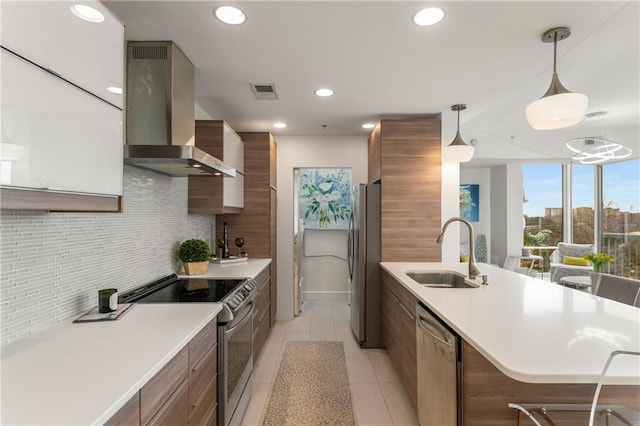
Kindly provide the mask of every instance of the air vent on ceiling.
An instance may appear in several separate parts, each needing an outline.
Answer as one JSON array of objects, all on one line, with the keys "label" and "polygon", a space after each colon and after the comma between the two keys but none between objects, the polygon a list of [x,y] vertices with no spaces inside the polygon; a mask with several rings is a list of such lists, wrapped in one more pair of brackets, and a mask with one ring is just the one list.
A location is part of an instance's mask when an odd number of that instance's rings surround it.
[{"label": "air vent on ceiling", "polygon": [[279,99],[276,89],[274,84],[258,84],[250,83],[251,89],[254,95],[257,100],[275,100]]},{"label": "air vent on ceiling", "polygon": [[152,60],[166,60],[168,57],[168,52],[167,45],[132,45],[131,59]]}]

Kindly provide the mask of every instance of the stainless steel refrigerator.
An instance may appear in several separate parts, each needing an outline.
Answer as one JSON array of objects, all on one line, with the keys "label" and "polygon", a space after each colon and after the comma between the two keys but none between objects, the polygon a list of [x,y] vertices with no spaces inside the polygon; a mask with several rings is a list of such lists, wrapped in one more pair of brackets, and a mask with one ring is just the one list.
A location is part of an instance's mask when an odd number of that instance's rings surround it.
[{"label": "stainless steel refrigerator", "polygon": [[349,225],[348,248],[348,263],[351,282],[351,327],[355,337],[362,348],[382,347],[382,338],[380,284],[380,275],[379,264],[381,256],[381,184],[375,184],[367,185],[362,184],[354,187],[352,212]]}]

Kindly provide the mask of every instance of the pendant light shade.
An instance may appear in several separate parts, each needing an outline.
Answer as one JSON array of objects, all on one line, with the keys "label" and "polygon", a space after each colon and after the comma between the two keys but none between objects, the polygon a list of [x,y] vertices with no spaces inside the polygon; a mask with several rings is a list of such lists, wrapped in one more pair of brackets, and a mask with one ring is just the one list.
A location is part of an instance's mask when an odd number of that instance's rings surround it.
[{"label": "pendant light shade", "polygon": [[568,28],[562,27],[549,30],[542,37],[542,42],[554,42],[553,74],[551,83],[546,93],[539,99],[528,105],[526,109],[526,116],[531,127],[537,130],[548,130],[564,128],[577,124],[583,119],[588,107],[588,97],[580,93],[573,93],[568,90],[562,85],[556,72],[557,42],[568,38],[571,34]]},{"label": "pendant light shade", "polygon": [[457,131],[454,140],[447,146],[443,149],[443,157],[446,161],[453,162],[467,162],[472,159],[474,152],[474,147],[465,143],[460,134],[460,111],[466,109],[466,105],[462,104],[456,104],[451,107],[451,110],[458,112],[457,121]]}]

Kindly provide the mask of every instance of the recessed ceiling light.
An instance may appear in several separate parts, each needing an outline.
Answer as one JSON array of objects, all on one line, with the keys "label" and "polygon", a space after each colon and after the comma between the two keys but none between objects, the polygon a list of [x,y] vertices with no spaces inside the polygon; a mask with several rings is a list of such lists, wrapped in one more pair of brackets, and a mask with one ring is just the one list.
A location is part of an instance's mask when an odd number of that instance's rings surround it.
[{"label": "recessed ceiling light", "polygon": [[117,87],[111,86],[113,87],[108,87],[106,90],[112,93],[120,95],[123,93],[123,89],[119,87]]},{"label": "recessed ceiling light", "polygon": [[324,97],[332,96],[334,94],[333,90],[326,88],[322,88],[317,90],[316,89],[315,93],[317,96]]},{"label": "recessed ceiling light", "polygon": [[360,126],[364,129],[371,129],[375,127],[375,124],[371,123],[365,123]]},{"label": "recessed ceiling light", "polygon": [[240,25],[246,21],[246,16],[243,11],[235,7],[231,6],[221,6],[215,9],[215,15],[217,19],[224,23],[231,25]]},{"label": "recessed ceiling light", "polygon": [[419,11],[415,14],[413,18],[413,22],[417,25],[422,26],[428,26],[436,24],[442,20],[444,16],[444,10],[438,7],[429,7]]},{"label": "recessed ceiling light", "polygon": [[280,129],[285,128],[287,127],[286,123],[282,122],[277,122],[273,124],[273,127],[276,128]]},{"label": "recessed ceiling light", "polygon": [[99,23],[104,22],[105,18],[103,14],[97,10],[91,7],[85,5],[79,4],[71,6],[71,12],[76,16],[86,21],[94,23]]},{"label": "recessed ceiling light", "polygon": [[214,176],[220,176],[223,174],[219,172],[214,172]]}]

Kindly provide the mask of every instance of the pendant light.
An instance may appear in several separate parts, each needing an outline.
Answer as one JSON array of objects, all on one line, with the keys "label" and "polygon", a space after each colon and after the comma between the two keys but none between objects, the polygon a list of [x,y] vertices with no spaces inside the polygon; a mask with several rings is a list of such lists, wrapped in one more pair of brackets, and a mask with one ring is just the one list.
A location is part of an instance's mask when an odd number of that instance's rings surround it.
[{"label": "pendant light", "polygon": [[451,105],[451,110],[457,112],[457,132],[453,141],[443,149],[443,156],[446,161],[453,162],[467,162],[472,159],[474,152],[474,147],[465,143],[460,134],[460,111],[467,109],[465,104],[457,104],[452,106]]},{"label": "pendant light", "polygon": [[561,83],[556,72],[557,52],[557,42],[568,38],[571,34],[569,29],[565,27],[551,29],[544,33],[541,40],[546,43],[553,42],[554,47],[553,60],[553,71],[552,80],[549,88],[545,94],[539,99],[529,104],[526,109],[526,116],[531,127],[537,130],[548,130],[564,128],[577,124],[582,120],[588,107],[588,97],[580,93],[573,93],[566,89]]}]

